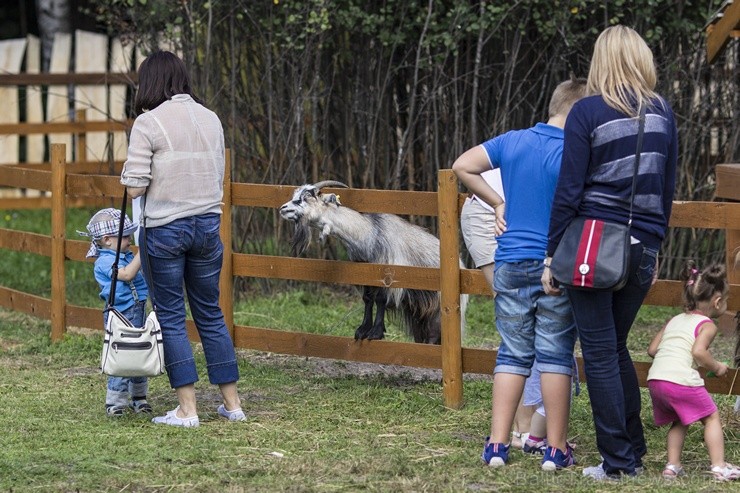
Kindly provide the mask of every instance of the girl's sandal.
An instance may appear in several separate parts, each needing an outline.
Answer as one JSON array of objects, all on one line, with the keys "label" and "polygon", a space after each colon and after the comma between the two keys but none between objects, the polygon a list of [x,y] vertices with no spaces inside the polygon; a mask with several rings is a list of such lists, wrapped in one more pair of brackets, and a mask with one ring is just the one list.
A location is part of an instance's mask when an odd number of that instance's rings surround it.
[{"label": "girl's sandal", "polygon": [[662,473],[663,478],[669,480],[675,479],[685,475],[685,473],[682,467],[673,465],[669,463],[665,467]]}]

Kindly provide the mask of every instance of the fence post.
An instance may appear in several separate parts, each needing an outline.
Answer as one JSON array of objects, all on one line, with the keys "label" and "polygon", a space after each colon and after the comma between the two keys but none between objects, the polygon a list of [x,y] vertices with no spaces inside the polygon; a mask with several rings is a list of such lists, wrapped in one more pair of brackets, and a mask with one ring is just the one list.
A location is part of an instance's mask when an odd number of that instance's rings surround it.
[{"label": "fence post", "polygon": [[[716,184],[715,196],[732,202],[740,201],[740,163],[723,163],[715,166]],[[740,225],[732,224],[725,229],[725,244],[728,281],[732,284],[740,284],[740,266],[735,261],[740,252]],[[727,312],[717,319],[717,324],[721,331],[728,336],[732,335],[736,324],[734,318],[736,312]],[[740,353],[735,353],[734,358],[740,357]],[[740,345],[737,350],[740,351]]]},{"label": "fence post", "polygon": [[[84,129],[77,133],[76,138],[76,150],[75,161],[79,163],[80,162],[87,162],[87,156],[86,132]],[[84,124],[86,121],[86,109],[80,109],[76,111],[75,122]]]},{"label": "fence post", "polygon": [[438,207],[440,246],[440,271],[442,356],[443,391],[445,406],[454,409],[460,409],[463,403],[461,329],[460,288],[459,239],[458,181],[451,169],[438,171]]},{"label": "fence post", "polygon": [[233,270],[232,231],[232,211],[231,176],[231,168],[232,162],[230,149],[225,149],[225,156],[224,182],[223,193],[223,211],[221,220],[220,233],[223,244],[223,254],[222,267],[219,285],[220,296],[219,297],[219,302],[223,312],[225,322],[233,341],[235,340],[233,313]]},{"label": "fence post", "polygon": [[51,144],[51,272],[51,341],[60,341],[66,331],[66,296],[65,273],[65,245],[66,211],[66,144]]}]

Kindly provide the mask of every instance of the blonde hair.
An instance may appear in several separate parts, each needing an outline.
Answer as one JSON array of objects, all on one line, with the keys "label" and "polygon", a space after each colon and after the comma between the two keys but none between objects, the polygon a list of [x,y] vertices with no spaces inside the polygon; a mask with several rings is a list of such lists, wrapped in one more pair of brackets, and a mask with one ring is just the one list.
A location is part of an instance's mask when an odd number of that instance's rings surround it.
[{"label": "blonde hair", "polygon": [[552,95],[548,109],[549,117],[553,117],[557,115],[567,115],[575,103],[586,95],[586,79],[582,78],[572,78],[572,79],[561,83],[556,87]]},{"label": "blonde hair", "polygon": [[651,105],[651,100],[660,99],[655,90],[657,79],[656,71],[652,52],[639,34],[631,28],[621,25],[616,25],[605,29],[599,36],[596,41],[588,75],[588,94],[600,94],[608,105],[630,116],[637,116],[643,106]]}]

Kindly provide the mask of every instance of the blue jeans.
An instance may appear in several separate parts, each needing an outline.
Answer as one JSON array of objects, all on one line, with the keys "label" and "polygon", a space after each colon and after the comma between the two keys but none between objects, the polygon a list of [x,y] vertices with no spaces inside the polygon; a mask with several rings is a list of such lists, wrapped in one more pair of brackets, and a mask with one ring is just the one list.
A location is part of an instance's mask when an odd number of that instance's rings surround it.
[{"label": "blue jeans", "polygon": [[543,270],[543,262],[538,259],[519,262],[496,262],[494,281],[496,317],[496,326],[502,338],[502,342],[499,348],[494,373],[507,373],[529,376],[535,357],[540,372],[573,375],[573,353],[576,337],[576,329],[567,295],[559,296],[546,295],[541,284],[541,277]]},{"label": "blue jeans", "polygon": [[642,466],[642,458],[647,451],[640,414],[641,408],[641,399],[637,375],[627,347],[627,337],[641,305],[651,286],[658,252],[639,243],[631,246],[629,279],[626,285],[618,291],[598,291],[568,290],[579,334],[597,441],[597,446],[604,460],[604,468],[607,474],[634,474],[636,467]]},{"label": "blue jeans", "polygon": [[198,379],[193,353],[186,329],[185,291],[190,308],[205,354],[209,381],[214,385],[235,382],[239,379],[235,350],[219,304],[219,279],[222,265],[223,247],[219,234],[220,214],[207,214],[178,219],[160,227],[146,228],[146,246],[147,256],[142,256],[143,265],[151,274],[150,296],[156,304],[158,317],[162,330],[166,367],[171,387],[176,388],[195,383]]},{"label": "blue jeans", "polygon": [[[147,377],[121,377],[109,376],[107,380],[106,406],[125,407],[129,404],[129,397],[134,398],[146,398],[148,391],[148,381]],[[143,326],[145,318],[145,311],[146,301],[139,301],[121,313],[134,325],[138,327]],[[104,311],[104,327],[107,326],[108,315],[108,311]]]}]

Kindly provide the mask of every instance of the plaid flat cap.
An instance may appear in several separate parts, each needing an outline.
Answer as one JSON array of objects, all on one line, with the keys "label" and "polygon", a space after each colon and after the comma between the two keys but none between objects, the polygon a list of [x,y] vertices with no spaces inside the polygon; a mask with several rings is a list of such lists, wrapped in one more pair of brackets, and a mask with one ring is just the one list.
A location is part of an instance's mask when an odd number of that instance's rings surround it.
[{"label": "plaid flat cap", "polygon": [[[121,216],[121,210],[113,208],[107,208],[99,211],[91,218],[86,227],[87,232],[77,231],[79,235],[92,238],[91,246],[86,257],[98,257],[98,252],[97,241],[101,239],[105,236],[118,236]],[[136,232],[138,226],[131,221],[127,215],[124,218],[123,237],[130,236]]]}]

